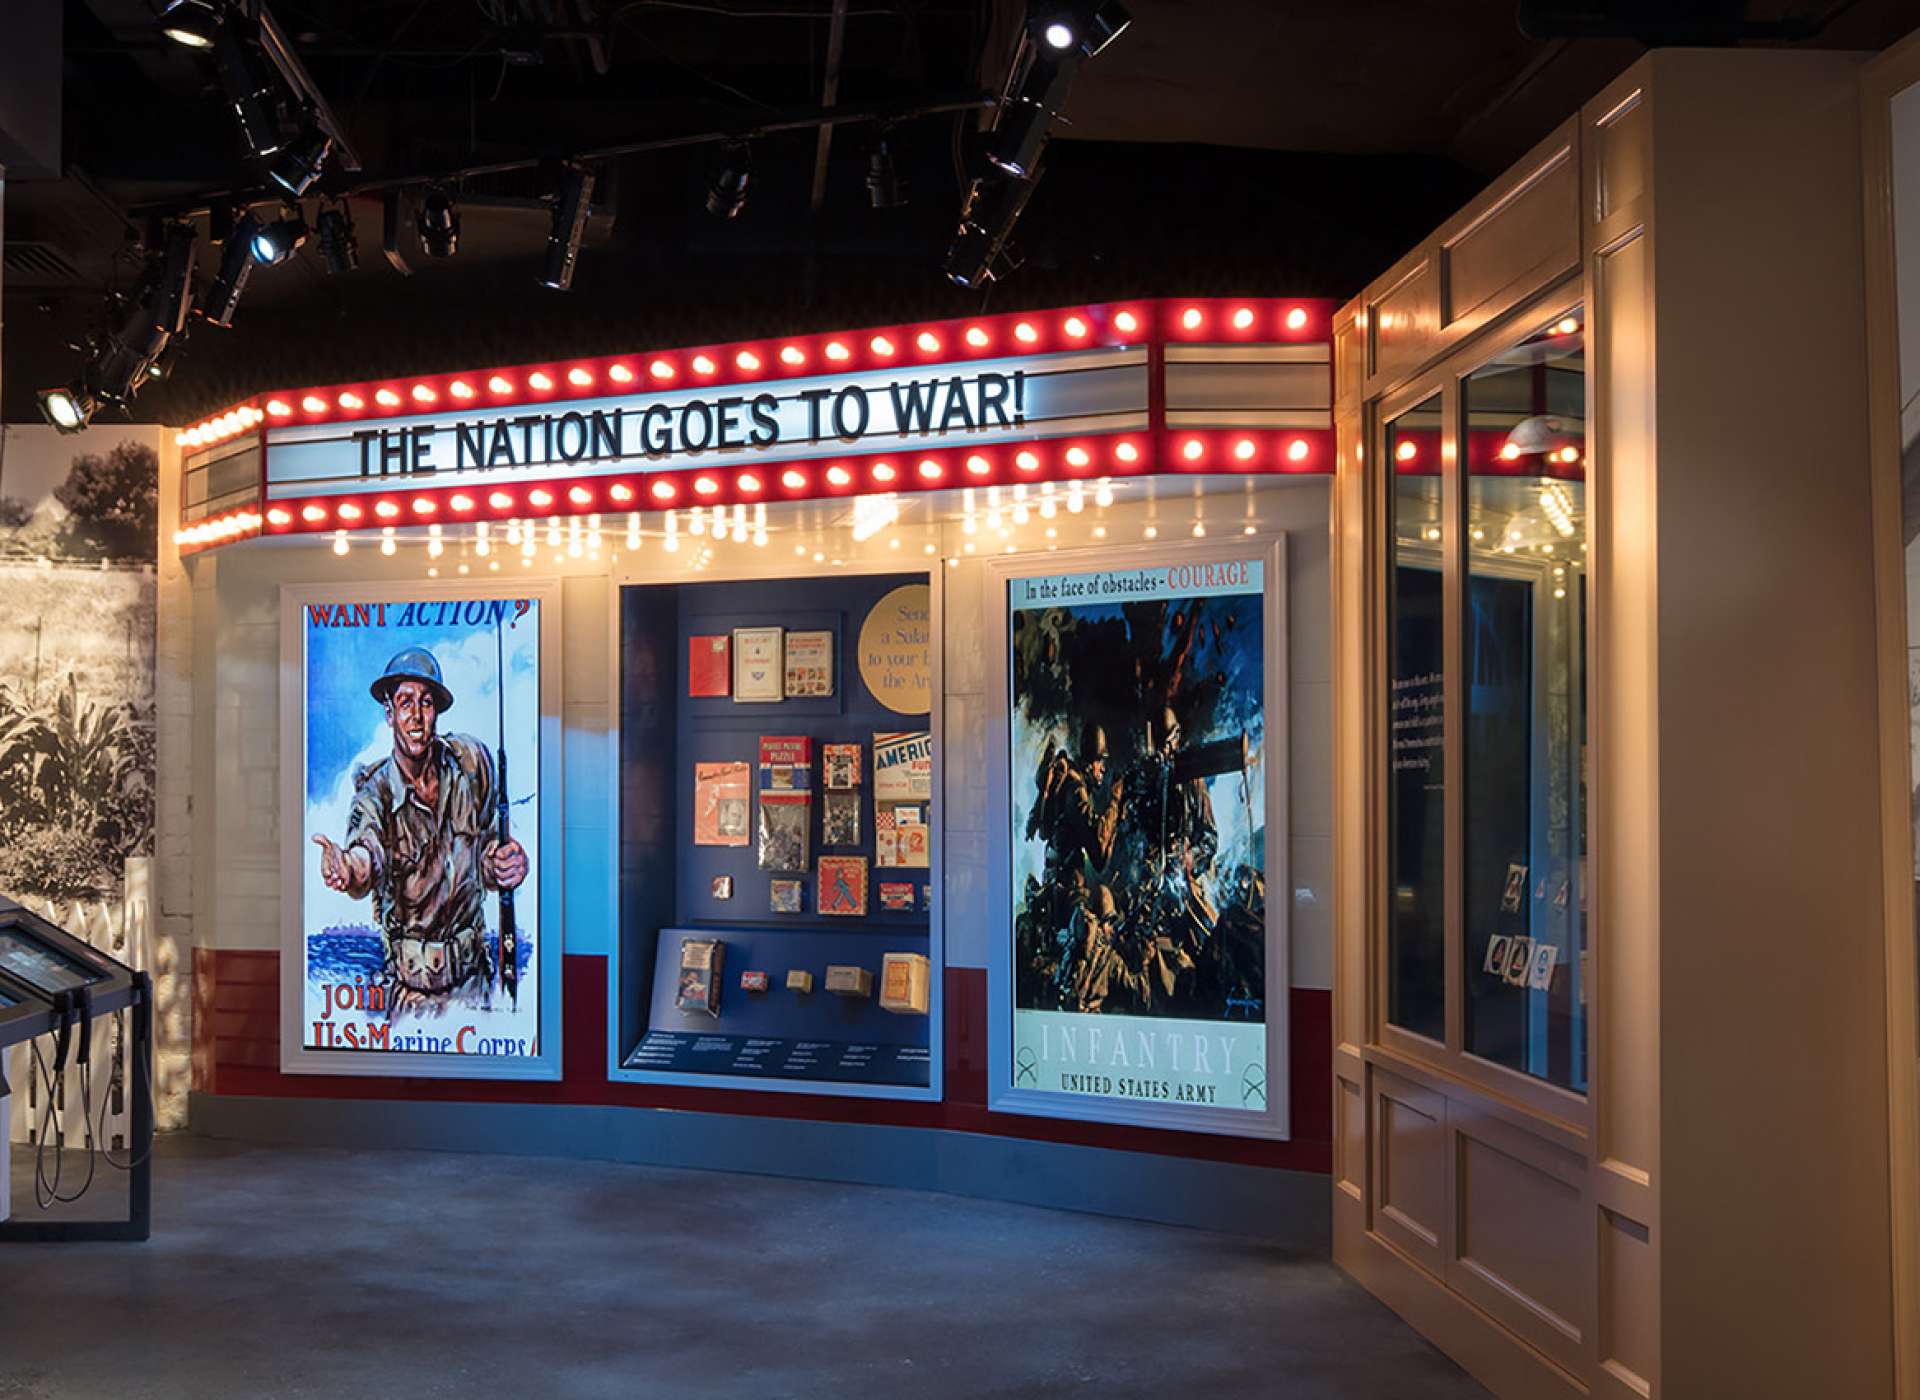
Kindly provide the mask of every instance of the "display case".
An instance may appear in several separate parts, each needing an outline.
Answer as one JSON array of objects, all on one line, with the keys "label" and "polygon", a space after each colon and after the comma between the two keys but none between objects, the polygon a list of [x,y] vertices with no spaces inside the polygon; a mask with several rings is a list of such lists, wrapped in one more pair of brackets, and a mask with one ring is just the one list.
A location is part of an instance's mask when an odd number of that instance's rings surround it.
[{"label": "display case", "polygon": [[620,741],[617,886],[619,928],[609,972],[610,1076],[619,1080],[915,1098],[939,1097],[940,1006],[938,605],[939,577],[922,572],[834,573],[822,576],[624,585],[614,613]]},{"label": "display case", "polygon": [[1586,724],[1588,601],[1585,309],[1571,302],[1547,304],[1505,346],[1479,357],[1438,391],[1383,409],[1380,422],[1384,567],[1380,593],[1384,673],[1385,876],[1380,891],[1382,1037],[1391,1045],[1566,1112],[1587,1088]]}]

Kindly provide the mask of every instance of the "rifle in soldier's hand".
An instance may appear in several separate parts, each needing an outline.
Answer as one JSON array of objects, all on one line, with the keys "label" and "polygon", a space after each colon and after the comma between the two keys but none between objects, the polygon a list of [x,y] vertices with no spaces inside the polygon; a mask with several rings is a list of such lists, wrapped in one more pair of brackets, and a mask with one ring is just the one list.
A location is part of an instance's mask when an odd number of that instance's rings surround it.
[{"label": "rifle in soldier's hand", "polygon": [[[511,842],[507,752],[505,744],[504,702],[505,674],[503,660],[502,622],[496,617],[497,692],[500,720],[496,750],[497,841],[502,848]],[[499,889],[499,977],[516,1011],[518,974],[517,935],[513,889],[503,884]]]}]

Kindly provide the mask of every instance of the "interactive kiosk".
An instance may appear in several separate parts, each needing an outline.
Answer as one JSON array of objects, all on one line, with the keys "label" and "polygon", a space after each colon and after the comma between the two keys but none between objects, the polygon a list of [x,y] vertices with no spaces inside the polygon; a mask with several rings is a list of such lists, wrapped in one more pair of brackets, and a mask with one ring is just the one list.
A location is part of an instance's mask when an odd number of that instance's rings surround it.
[{"label": "interactive kiosk", "polygon": [[133,1061],[130,1072],[128,1217],[123,1221],[10,1220],[9,1114],[11,1089],[0,1065],[0,1186],[0,1242],[97,1241],[144,1241],[150,1234],[152,1113],[152,987],[147,973],[135,971],[14,902],[0,896],[0,1051],[43,1035],[53,1037],[51,1060],[56,1078],[68,1064],[88,1061],[94,1020],[122,1011],[130,1011]]}]

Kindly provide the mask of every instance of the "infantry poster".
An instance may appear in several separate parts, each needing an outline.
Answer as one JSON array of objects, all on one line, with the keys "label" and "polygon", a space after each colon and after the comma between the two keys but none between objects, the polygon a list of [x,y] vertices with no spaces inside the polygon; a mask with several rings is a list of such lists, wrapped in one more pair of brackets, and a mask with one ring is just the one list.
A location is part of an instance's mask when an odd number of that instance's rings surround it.
[{"label": "infantry poster", "polygon": [[347,601],[307,601],[299,613],[304,659],[304,804],[301,848],[303,1046],[309,1050],[517,1057],[537,1056],[540,1021],[539,599],[494,596],[365,597]]},{"label": "infantry poster", "polygon": [[1166,1102],[1263,1114],[1267,1111],[1264,558],[1008,579],[1013,940],[1012,1089],[1120,1100]]}]

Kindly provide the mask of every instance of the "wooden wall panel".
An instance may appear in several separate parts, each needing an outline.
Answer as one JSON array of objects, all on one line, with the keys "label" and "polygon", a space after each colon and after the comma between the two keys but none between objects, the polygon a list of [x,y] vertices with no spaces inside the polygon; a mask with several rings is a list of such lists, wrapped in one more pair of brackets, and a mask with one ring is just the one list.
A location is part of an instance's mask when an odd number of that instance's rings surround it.
[{"label": "wooden wall panel", "polygon": [[1334,365],[1333,388],[1336,410],[1358,412],[1365,373],[1364,345],[1360,327],[1350,308],[1336,317],[1333,328],[1334,343],[1333,352]]},{"label": "wooden wall panel", "polygon": [[1603,1384],[1607,1381],[1643,1398],[1651,1394],[1651,1377],[1656,1374],[1659,1338],[1657,1261],[1649,1227],[1603,1207],[1598,1211],[1598,1252],[1599,1294],[1597,1356]]},{"label": "wooden wall panel", "polygon": [[1438,267],[1431,258],[1419,258],[1399,280],[1389,285],[1368,302],[1366,320],[1370,346],[1369,365],[1371,377],[1393,382],[1418,370],[1435,352],[1441,327],[1441,292]]},{"label": "wooden wall panel", "polygon": [[1587,153],[1591,162],[1593,199],[1591,218],[1601,226],[1630,208],[1651,191],[1650,109],[1643,100],[1645,90],[1635,81],[1622,93],[1608,92],[1608,100],[1592,118]]},{"label": "wooden wall panel", "polygon": [[1359,1080],[1336,1074],[1334,1117],[1334,1173],[1336,1185],[1352,1197],[1364,1199],[1366,1175],[1366,1113],[1363,1087]]},{"label": "wooden wall panel", "polygon": [[1536,269],[1547,280],[1577,264],[1579,254],[1578,167],[1571,141],[1550,151],[1546,160],[1512,183],[1496,203],[1443,243],[1446,326],[1450,327],[1472,317],[1483,320],[1504,310],[1517,298],[1501,296],[1518,286],[1521,294],[1532,291]]},{"label": "wooden wall panel", "polygon": [[[1873,582],[1859,146],[1859,54],[1662,48],[1649,56],[1655,160],[1652,266],[1657,280],[1659,615],[1659,952],[1656,976],[1630,993],[1659,992],[1658,1248],[1663,1302],[1659,1387],[1672,1394],[1888,1396],[1892,1388],[1890,1193]],[[1758,752],[1804,755],[1802,762],[1755,763]]]},{"label": "wooden wall panel", "polygon": [[1595,259],[1591,316],[1593,392],[1601,412],[1594,448],[1596,484],[1604,504],[1591,543],[1596,634],[1592,692],[1592,770],[1605,776],[1594,810],[1592,890],[1597,921],[1594,1008],[1595,1091],[1599,1158],[1605,1169],[1623,1171],[1640,1184],[1650,1180],[1657,1154],[1659,962],[1658,626],[1658,534],[1656,514],[1650,247],[1646,235],[1636,232]]},{"label": "wooden wall panel", "polygon": [[1569,120],[1500,178],[1483,194],[1380,277],[1357,300],[1368,347],[1364,395],[1375,401],[1424,371],[1487,324],[1574,271],[1580,260],[1580,166],[1577,122]]},{"label": "wooden wall panel", "polygon": [[1449,1186],[1446,1103],[1441,1095],[1377,1068],[1372,1074],[1374,1094],[1370,1128],[1373,1136],[1373,1230],[1437,1276],[1445,1272]]},{"label": "wooden wall panel", "polygon": [[1590,1378],[1596,1394],[1618,1400],[1652,1395],[1659,1373],[1659,985],[1658,630],[1656,471],[1651,130],[1654,106],[1642,64],[1602,91],[1583,111],[1583,177],[1588,310],[1590,459],[1593,463],[1590,549],[1595,621],[1590,646],[1590,769],[1603,776],[1592,791],[1590,913],[1595,953],[1591,989],[1594,1137],[1589,1229],[1595,1245],[1595,1319]]},{"label": "wooden wall panel", "polygon": [[[1336,470],[1331,503],[1330,569],[1332,574],[1333,622],[1334,785],[1333,800],[1333,911],[1334,933],[1333,1052],[1337,1074],[1361,1089],[1363,1110],[1359,1116],[1364,1134],[1365,1090],[1360,1048],[1367,1036],[1366,884],[1369,805],[1364,786],[1340,777],[1365,772],[1372,713],[1367,680],[1369,514],[1361,435],[1366,338],[1356,309],[1348,306],[1336,316],[1333,327]],[[1355,1166],[1355,1176],[1364,1177],[1364,1167]]]},{"label": "wooden wall panel", "polygon": [[1451,1286],[1569,1370],[1579,1368],[1589,1307],[1585,1271],[1585,1159],[1506,1123],[1454,1108],[1455,1240],[1448,1276]]}]

